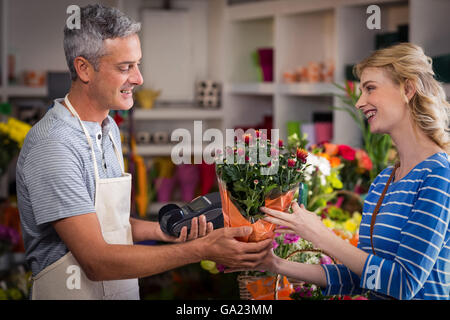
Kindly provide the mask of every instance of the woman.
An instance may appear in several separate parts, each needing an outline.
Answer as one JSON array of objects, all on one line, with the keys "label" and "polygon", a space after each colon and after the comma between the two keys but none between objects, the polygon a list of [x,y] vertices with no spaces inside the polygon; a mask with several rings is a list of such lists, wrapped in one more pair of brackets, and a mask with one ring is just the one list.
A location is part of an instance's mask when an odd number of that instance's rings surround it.
[{"label": "woman", "polygon": [[[293,203],[294,214],[289,214],[264,208],[260,209],[266,214],[265,220],[288,228],[279,228],[276,232],[297,234],[333,256],[343,264],[335,265],[309,265],[286,261],[271,254],[262,265],[268,270],[320,285],[325,295],[354,294],[369,291],[371,298],[420,299],[449,299],[450,283],[450,244],[449,240],[450,194],[450,166],[448,154],[450,149],[448,128],[450,105],[446,102],[444,90],[434,78],[430,58],[426,56],[421,48],[412,44],[404,43],[377,51],[356,66],[355,71],[360,79],[362,93],[356,105],[367,117],[372,133],[388,133],[396,145],[400,162],[396,170],[391,166],[382,171],[372,183],[364,205],[357,248],[330,232],[315,214]],[[387,184],[386,194],[382,194]]]}]

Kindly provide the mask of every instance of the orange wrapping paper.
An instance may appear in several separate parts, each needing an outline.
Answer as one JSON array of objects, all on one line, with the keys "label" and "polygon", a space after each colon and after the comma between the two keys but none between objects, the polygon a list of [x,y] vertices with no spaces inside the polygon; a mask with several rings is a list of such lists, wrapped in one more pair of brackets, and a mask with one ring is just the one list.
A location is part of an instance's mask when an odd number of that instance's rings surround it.
[{"label": "orange wrapping paper", "polygon": [[[247,289],[251,295],[253,300],[275,300],[275,293],[276,277],[266,277],[261,279],[247,283],[246,286]],[[292,284],[288,280],[284,275],[282,280],[279,284],[279,288],[277,288],[279,300],[292,300],[289,295],[295,292]]]},{"label": "orange wrapping paper", "polygon": [[[224,222],[224,227],[232,227],[249,226],[253,228],[253,232],[248,236],[242,237],[238,237],[237,240],[245,242],[256,242],[275,237],[273,231],[276,227],[276,225],[265,221],[261,219],[258,220],[253,224],[242,215],[231,199],[228,191],[227,191],[225,182],[219,179],[218,182],[221,199]],[[274,199],[265,199],[265,207],[281,211],[287,211],[295,195],[296,189],[291,189],[282,195]]]}]

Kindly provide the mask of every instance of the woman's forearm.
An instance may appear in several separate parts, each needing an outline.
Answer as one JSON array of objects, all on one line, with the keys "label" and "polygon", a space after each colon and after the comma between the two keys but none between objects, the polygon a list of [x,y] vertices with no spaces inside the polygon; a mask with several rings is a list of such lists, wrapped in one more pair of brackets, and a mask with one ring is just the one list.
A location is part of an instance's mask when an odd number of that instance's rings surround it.
[{"label": "woman's forearm", "polygon": [[310,283],[325,288],[327,284],[326,277],[325,273],[323,269],[320,265],[308,264],[294,262],[279,258],[276,258],[275,269],[273,272],[292,278]]},{"label": "woman's forearm", "polygon": [[341,263],[348,267],[349,269],[360,277],[361,277],[368,254],[362,250],[352,245],[338,236],[331,232],[328,234],[322,234],[315,243],[313,242],[315,246],[321,249],[335,258]]}]

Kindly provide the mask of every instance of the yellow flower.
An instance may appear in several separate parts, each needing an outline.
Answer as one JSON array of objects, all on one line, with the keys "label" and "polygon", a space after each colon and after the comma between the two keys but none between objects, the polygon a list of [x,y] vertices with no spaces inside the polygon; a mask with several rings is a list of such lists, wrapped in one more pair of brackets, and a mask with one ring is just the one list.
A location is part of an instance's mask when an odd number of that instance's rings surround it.
[{"label": "yellow flower", "polygon": [[322,220],[323,223],[327,228],[334,229],[336,225],[336,223],[330,219],[326,218]]},{"label": "yellow flower", "polygon": [[358,212],[354,212],[353,215],[352,219],[359,225],[361,223],[362,215]]},{"label": "yellow flower", "polygon": [[206,260],[202,260],[200,263],[201,267],[206,270],[209,271],[214,270],[212,269],[216,268],[216,263],[214,261]]},{"label": "yellow flower", "polygon": [[358,224],[352,219],[348,219],[344,224],[344,229],[353,233],[355,232],[358,226]]}]

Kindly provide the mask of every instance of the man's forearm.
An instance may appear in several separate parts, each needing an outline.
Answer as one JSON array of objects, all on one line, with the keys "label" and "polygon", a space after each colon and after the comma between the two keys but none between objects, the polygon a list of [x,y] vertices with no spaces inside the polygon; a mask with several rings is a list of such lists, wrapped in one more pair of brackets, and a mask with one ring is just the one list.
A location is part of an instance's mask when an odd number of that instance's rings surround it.
[{"label": "man's forearm", "polygon": [[89,265],[89,269],[86,273],[95,281],[119,279],[137,278],[149,276],[170,270],[187,264],[199,262],[203,251],[201,242],[195,240],[185,243],[173,245],[146,246],[144,245],[121,245],[107,244],[99,253]]}]

